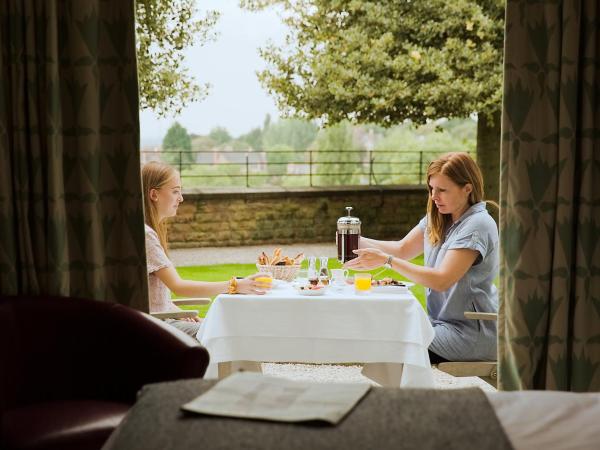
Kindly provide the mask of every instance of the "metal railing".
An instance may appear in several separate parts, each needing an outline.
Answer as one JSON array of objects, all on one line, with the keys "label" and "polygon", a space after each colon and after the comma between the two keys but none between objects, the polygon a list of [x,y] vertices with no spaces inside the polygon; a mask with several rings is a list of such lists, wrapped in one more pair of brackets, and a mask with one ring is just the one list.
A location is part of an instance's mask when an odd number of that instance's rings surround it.
[{"label": "metal railing", "polygon": [[159,152],[141,151],[141,163],[153,160],[161,160],[169,163],[178,168],[186,187],[202,186],[240,187],[279,186],[307,186],[350,185],[423,184],[429,162],[446,151],[345,150],[268,151],[233,150],[229,151],[170,151]]}]

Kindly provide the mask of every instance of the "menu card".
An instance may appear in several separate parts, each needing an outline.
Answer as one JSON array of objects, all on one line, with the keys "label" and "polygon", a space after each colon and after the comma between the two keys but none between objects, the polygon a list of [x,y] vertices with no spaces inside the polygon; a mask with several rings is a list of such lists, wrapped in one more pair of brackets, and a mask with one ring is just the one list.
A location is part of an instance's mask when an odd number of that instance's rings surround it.
[{"label": "menu card", "polygon": [[371,387],[369,384],[327,384],[283,379],[250,372],[237,372],[215,384],[212,388],[190,402],[183,405],[182,410],[202,414],[288,422],[296,422],[314,420],[321,420],[336,425],[352,409]]}]

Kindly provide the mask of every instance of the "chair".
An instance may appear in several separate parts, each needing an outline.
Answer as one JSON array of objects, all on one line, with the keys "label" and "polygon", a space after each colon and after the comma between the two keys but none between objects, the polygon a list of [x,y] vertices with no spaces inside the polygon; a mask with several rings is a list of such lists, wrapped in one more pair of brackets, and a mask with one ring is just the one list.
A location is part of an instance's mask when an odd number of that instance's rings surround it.
[{"label": "chair", "polygon": [[12,297],[0,297],[0,359],[2,366],[0,373],[0,449],[99,449],[135,401],[137,393],[144,384],[186,378],[199,378],[204,375],[209,359],[207,351],[195,340],[176,329],[143,313],[117,304],[83,299],[26,296]]},{"label": "chair", "polygon": [[[150,314],[156,318],[161,320],[168,319],[175,319],[194,318],[198,316],[197,310],[181,310],[183,311],[160,312],[155,312]],[[171,300],[176,306],[191,305],[197,305],[195,306],[210,304],[211,300],[208,298],[185,298],[181,299],[175,299]]]},{"label": "chair", "polygon": [[[497,386],[497,361],[469,361],[467,362],[446,362],[437,364],[437,369],[456,377],[468,377],[475,376],[480,378],[489,384],[496,388]],[[478,320],[497,320],[497,313],[492,313],[465,312],[464,314],[467,319]]]}]

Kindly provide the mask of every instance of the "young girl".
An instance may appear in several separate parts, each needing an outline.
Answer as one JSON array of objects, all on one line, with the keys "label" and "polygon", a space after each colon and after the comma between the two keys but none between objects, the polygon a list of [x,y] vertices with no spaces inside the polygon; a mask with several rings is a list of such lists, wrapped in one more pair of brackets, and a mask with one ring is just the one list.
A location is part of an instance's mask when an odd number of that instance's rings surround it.
[{"label": "young girl", "polygon": [[[145,236],[149,285],[150,312],[164,312],[181,310],[170,300],[170,291],[182,297],[205,297],[212,296],[222,293],[263,294],[271,285],[258,282],[256,278],[267,274],[257,274],[241,279],[232,278],[231,280],[222,282],[204,282],[181,279],[166,253],[167,246],[165,218],[176,216],[178,205],[183,201],[180,177],[179,173],[169,165],[157,162],[149,162],[142,169],[142,177],[144,198],[145,220]],[[176,320],[168,319],[167,321],[188,334],[195,336],[200,326],[200,319]]]},{"label": "young girl", "polygon": [[[431,363],[437,363],[445,361],[496,360],[496,326],[494,321],[469,320],[464,317],[464,311],[489,312],[498,312],[498,294],[493,282],[498,272],[499,257],[497,225],[486,209],[481,171],[473,159],[467,153],[449,153],[432,162],[428,167],[427,178],[429,193],[426,216],[400,241],[379,241],[361,237],[359,243],[358,257],[346,263],[346,268],[368,270],[384,265],[426,287],[427,308],[430,319],[435,331],[435,337],[429,348]],[[416,265],[407,261],[424,253],[425,266]]]}]

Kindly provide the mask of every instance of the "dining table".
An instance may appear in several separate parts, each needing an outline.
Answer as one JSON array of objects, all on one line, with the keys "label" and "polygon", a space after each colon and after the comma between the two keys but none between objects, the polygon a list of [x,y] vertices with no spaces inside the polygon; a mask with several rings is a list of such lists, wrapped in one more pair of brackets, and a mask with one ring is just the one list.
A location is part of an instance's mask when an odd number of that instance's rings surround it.
[{"label": "dining table", "polygon": [[434,336],[434,331],[425,311],[408,287],[390,286],[388,290],[379,288],[363,293],[356,293],[352,285],[328,286],[317,292],[300,288],[303,283],[274,280],[273,288],[263,295],[220,294],[215,298],[197,334],[197,338],[210,354],[210,361],[205,378],[221,378],[236,370],[260,370],[260,362],[282,362],[329,364],[350,363],[363,365],[362,374],[385,387],[434,387],[433,376],[427,349]]}]

